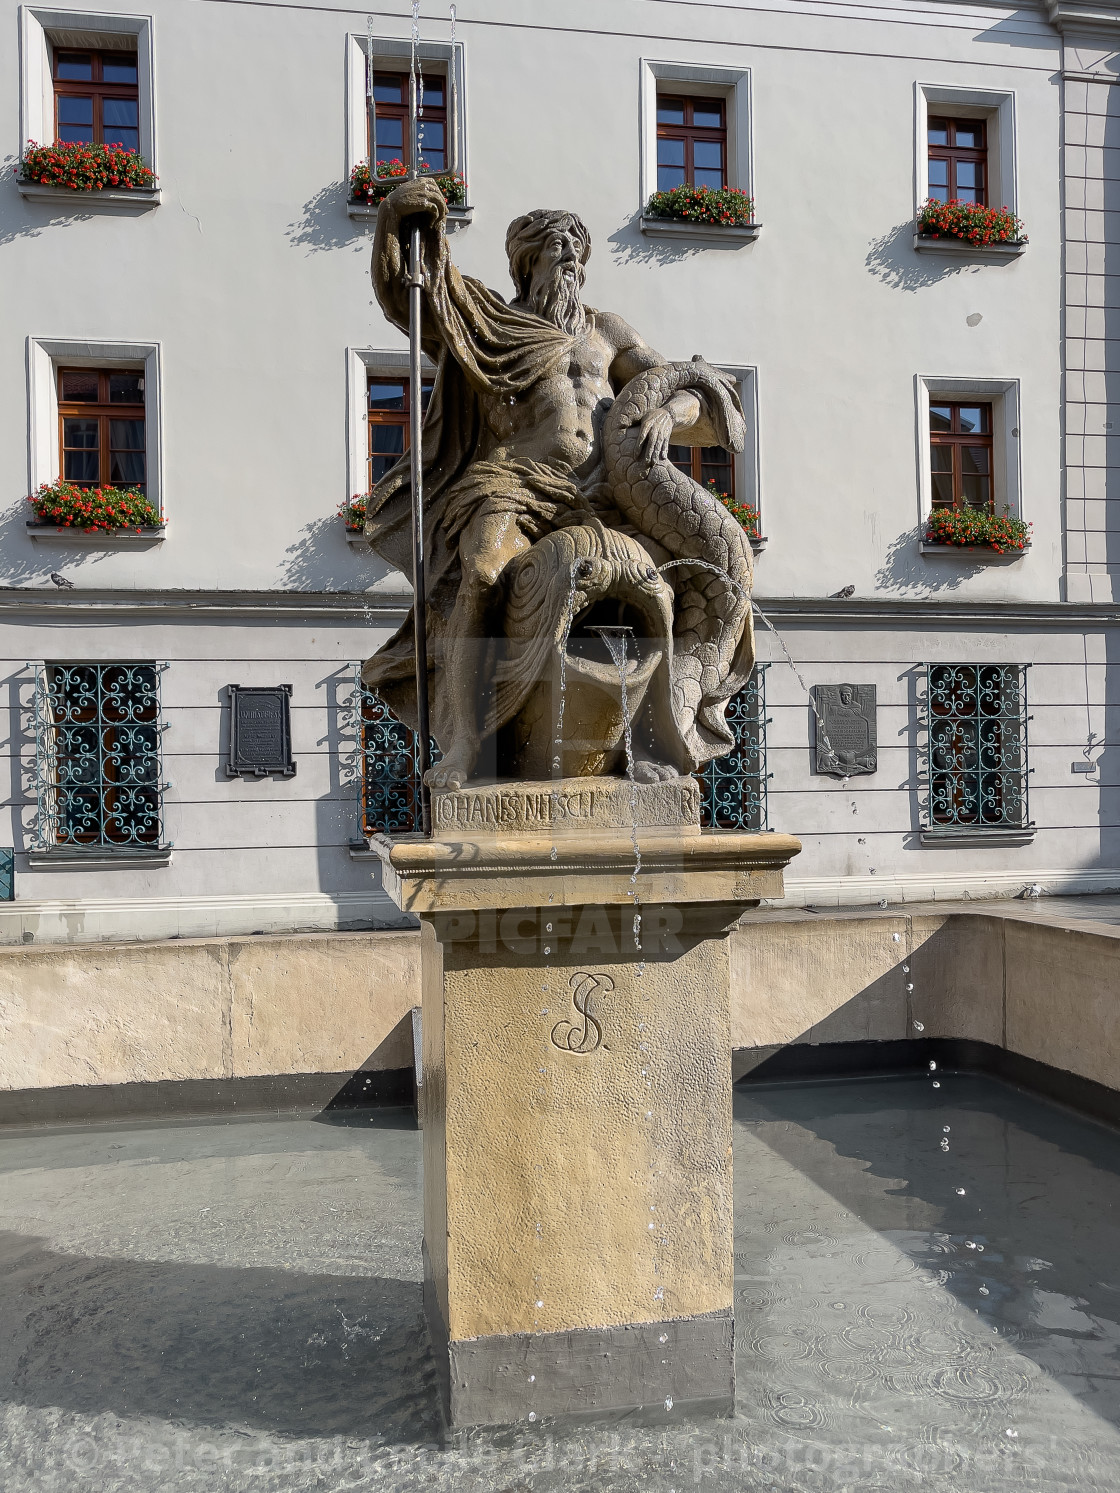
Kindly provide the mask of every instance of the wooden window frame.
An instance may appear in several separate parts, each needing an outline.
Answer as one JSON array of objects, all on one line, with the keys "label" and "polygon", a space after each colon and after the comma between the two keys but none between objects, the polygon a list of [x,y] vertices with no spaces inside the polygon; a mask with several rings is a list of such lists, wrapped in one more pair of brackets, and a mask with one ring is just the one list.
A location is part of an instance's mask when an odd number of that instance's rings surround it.
[{"label": "wooden window frame", "polygon": [[[375,456],[384,456],[391,453],[376,453],[373,448],[373,431],[376,426],[397,426],[403,429],[403,447],[398,460],[410,450],[410,384],[408,370],[402,370],[399,376],[387,372],[367,371],[365,392],[367,431],[366,491],[371,492],[376,484],[372,481],[372,467]],[[399,385],[403,387],[403,397],[402,408],[398,410],[375,410],[370,406],[369,393],[373,385]],[[422,378],[422,390],[430,396],[433,382],[432,378]],[[426,410],[428,400],[424,399],[423,403]]]},{"label": "wooden window frame", "polygon": [[[93,117],[93,144],[104,144],[104,131],[103,104],[107,98],[134,101],[137,106],[137,154],[139,154],[142,138],[140,119],[140,61],[138,52],[97,49],[92,47],[63,47],[52,43],[51,50],[51,74],[53,94],[54,138],[59,141],[58,101],[61,96],[90,97],[94,100]],[[89,81],[59,79],[57,75],[59,54],[89,55],[92,61],[93,80]],[[137,72],[137,84],[106,83],[102,79],[105,58],[118,61],[131,57]]]},{"label": "wooden window frame", "polygon": [[[656,138],[682,141],[685,148],[684,185],[695,186],[694,145],[697,141],[719,143],[721,147],[722,169],[722,190],[729,186],[728,111],[727,100],[721,97],[657,91],[655,102]],[[691,122],[697,101],[709,108],[715,106],[719,108],[723,122],[719,127],[696,126]],[[663,105],[683,105],[685,117],[684,125],[665,124],[656,118]],[[654,160],[655,180],[660,170],[660,163]],[[658,182],[656,190],[662,190]]]},{"label": "wooden window frame", "polygon": [[[97,420],[99,427],[98,461],[99,475],[98,481],[74,481],[73,485],[85,488],[119,486],[113,482],[111,474],[112,452],[110,441],[110,421],[115,420],[140,420],[144,422],[144,443],[141,449],[145,459],[145,480],[140,483],[126,484],[123,489],[147,494],[149,483],[147,448],[147,401],[138,405],[110,402],[108,381],[113,374],[137,372],[146,384],[145,369],[79,367],[60,364],[55,371],[58,408],[58,428],[59,472],[60,480],[71,481],[65,475],[66,456],[65,435],[65,419]],[[99,380],[99,397],[97,402],[64,400],[62,396],[62,380],[67,373],[95,374]]]},{"label": "wooden window frame", "polygon": [[[980,118],[968,118],[931,114],[927,119],[927,196],[932,199],[933,194],[928,175],[928,163],[935,160],[948,162],[948,201],[960,200],[957,189],[957,163],[964,162],[979,164],[981,168],[981,184],[978,190],[977,204],[982,206],[987,205],[989,176],[987,120]],[[958,126],[980,133],[984,144],[980,147],[959,147],[954,143]],[[949,142],[946,146],[929,144],[929,131],[945,127]]]},{"label": "wooden window frame", "polygon": [[[930,449],[930,510],[949,508],[960,510],[986,511],[992,514],[995,510],[995,495],[994,406],[991,400],[977,399],[947,398],[930,393],[929,437]],[[963,475],[960,452],[963,447],[982,447],[988,451],[988,502],[985,510],[975,509],[963,497]],[[953,497],[951,504],[934,496],[936,477],[947,475],[934,469],[932,453],[934,447],[947,447],[953,451],[952,466]],[[987,411],[987,430],[984,434],[960,431],[960,412],[961,408],[978,408]],[[932,424],[932,410],[936,407],[948,407],[951,411],[951,429],[947,432],[934,432]]]},{"label": "wooden window frame", "polygon": [[[399,119],[402,123],[402,149],[399,157],[405,166],[410,166],[411,144],[409,126],[409,73],[383,66],[374,66],[374,85],[376,89],[378,79],[397,78],[400,84],[400,102],[395,104],[374,99],[375,119]],[[425,102],[422,124],[437,123],[443,124],[444,136],[443,167],[428,166],[433,171],[446,172],[449,153],[448,118],[447,103],[449,83],[447,76],[441,72],[428,75],[440,78],[443,91],[444,105],[437,107]],[[370,158],[370,173],[375,171],[377,163],[372,160],[372,142],[369,138],[367,115],[367,154]]]},{"label": "wooden window frame", "polygon": [[713,466],[718,464],[710,461],[704,463],[704,452],[708,450],[720,450],[728,460],[717,465],[726,465],[728,476],[725,494],[733,502],[736,497],[736,461],[734,453],[720,447],[707,448],[699,447],[682,448],[673,446],[671,449],[687,449],[689,453],[689,461],[670,459],[673,465],[690,476],[706,490],[706,483],[702,474],[704,465]]}]

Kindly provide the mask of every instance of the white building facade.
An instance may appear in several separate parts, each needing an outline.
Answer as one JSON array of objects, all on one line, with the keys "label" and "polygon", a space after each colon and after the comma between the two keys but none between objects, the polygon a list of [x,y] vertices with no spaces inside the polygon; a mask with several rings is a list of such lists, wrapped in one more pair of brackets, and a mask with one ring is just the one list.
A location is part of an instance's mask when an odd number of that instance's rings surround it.
[{"label": "white building facade", "polygon": [[[592,231],[586,300],[622,314],[668,358],[703,355],[739,378],[750,431],[734,466],[735,496],[759,510],[756,592],[808,685],[876,685],[877,770],[847,779],[815,772],[810,704],[773,634],[758,627],[765,682],[751,792],[768,827],[799,834],[805,846],[787,881],[792,901],[819,905],[1120,889],[1120,504],[1111,411],[1120,367],[1113,308],[1120,304],[1120,10],[1069,6],[705,4],[682,0],[473,0],[450,37],[446,12],[424,4],[422,57],[435,97],[454,95],[467,202],[452,212],[452,252],[461,269],[506,290],[505,226],[532,206],[571,207]],[[385,81],[407,69],[410,6],[367,13],[332,5],[160,0],[139,16],[108,3],[69,11],[3,1],[0,110],[11,159],[60,130],[132,130],[159,183],[151,193],[77,192],[9,179],[0,190],[0,655],[7,694],[11,900],[0,904],[0,940],[85,940],[365,926],[397,922],[361,833],[379,811],[372,776],[362,803],[362,727],[353,669],[397,627],[409,602],[408,582],[348,537],[339,509],[368,486],[370,450],[395,423],[369,419],[370,393],[404,378],[405,344],[376,307],[368,277],[372,213],[347,203],[349,173],[366,155],[366,55]],[[703,118],[719,118],[726,180],[754,196],[757,231],[663,227],[642,213],[658,182],[658,98],[708,102]],[[956,431],[980,409],[986,466],[985,501],[1033,526],[1025,553],[944,552],[922,542],[945,472],[930,431]],[[942,121],[973,142],[989,201],[1021,216],[1030,242],[1011,251],[915,242]],[[76,535],[29,527],[28,493],[89,461],[92,449],[108,474],[143,482],[162,523],[141,535]],[[292,774],[229,775],[230,687],[290,686]],[[60,807],[60,712],[88,727],[79,806]]]}]

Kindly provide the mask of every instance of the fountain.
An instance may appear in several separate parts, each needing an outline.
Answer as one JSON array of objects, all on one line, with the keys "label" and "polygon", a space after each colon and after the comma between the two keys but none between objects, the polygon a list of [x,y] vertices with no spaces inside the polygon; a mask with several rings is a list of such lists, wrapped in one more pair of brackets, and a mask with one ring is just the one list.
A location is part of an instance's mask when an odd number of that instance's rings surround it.
[{"label": "fountain", "polygon": [[443,195],[422,176],[396,188],[379,208],[372,277],[382,309],[438,366],[423,435],[369,498],[366,537],[379,555],[414,573],[414,612],[366,667],[363,676],[396,715],[423,734],[429,717],[442,759],[424,775],[431,833],[375,837],[386,892],[422,924],[425,1305],[451,1425],[532,1421],[563,1413],[731,1408],[734,1390],[729,936],[744,908],[782,894],[782,870],[801,846],[788,835],[700,832],[697,769],[734,745],[725,709],[754,667],[750,542],[729,512],[668,460],[669,443],[742,447],[744,419],[730,381],[701,359],[667,363],[619,318],[585,308],[580,295],[591,238],[574,213],[534,210],[510,225],[506,245],[517,296],[509,303],[456,269],[447,251]]}]

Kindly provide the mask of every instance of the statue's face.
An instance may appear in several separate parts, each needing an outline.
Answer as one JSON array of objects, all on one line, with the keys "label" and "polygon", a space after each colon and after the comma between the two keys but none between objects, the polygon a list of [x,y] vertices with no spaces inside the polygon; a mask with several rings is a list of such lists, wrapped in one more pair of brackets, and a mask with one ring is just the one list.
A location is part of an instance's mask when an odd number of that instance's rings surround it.
[{"label": "statue's face", "polygon": [[557,280],[570,280],[577,290],[582,279],[581,243],[573,227],[569,226],[564,228],[556,227],[549,230],[534,263],[530,285],[530,297],[542,296]]}]

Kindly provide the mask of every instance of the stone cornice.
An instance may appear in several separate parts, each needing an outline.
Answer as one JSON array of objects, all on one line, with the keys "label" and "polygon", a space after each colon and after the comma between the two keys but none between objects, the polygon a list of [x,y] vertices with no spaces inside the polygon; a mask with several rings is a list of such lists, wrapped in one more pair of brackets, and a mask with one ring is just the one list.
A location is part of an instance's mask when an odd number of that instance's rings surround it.
[{"label": "stone cornice", "polygon": [[1064,32],[1068,29],[1075,29],[1082,32],[1106,32],[1112,34],[1120,34],[1120,7],[1088,3],[1080,3],[1076,0],[1046,0],[1047,17],[1057,30]]}]

